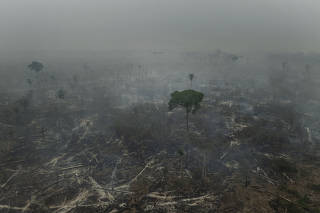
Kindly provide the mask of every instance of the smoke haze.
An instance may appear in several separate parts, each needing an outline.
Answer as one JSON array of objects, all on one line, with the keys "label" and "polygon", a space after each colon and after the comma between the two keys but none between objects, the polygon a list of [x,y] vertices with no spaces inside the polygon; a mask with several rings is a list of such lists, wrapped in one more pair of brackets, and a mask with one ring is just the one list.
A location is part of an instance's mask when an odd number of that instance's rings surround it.
[{"label": "smoke haze", "polygon": [[305,51],[317,52],[320,48],[320,30],[317,26],[316,20],[320,20],[319,10],[320,2],[315,0],[279,0],[246,0],[242,1],[234,0],[202,0],[198,1],[190,0],[94,0],[87,1],[81,0],[30,0],[26,1],[10,0],[1,0],[0,5],[0,53],[16,52],[67,51],[76,51],[145,50],[159,49],[164,50],[204,50],[221,48],[227,51],[239,52],[244,51],[280,51],[284,52]]}]

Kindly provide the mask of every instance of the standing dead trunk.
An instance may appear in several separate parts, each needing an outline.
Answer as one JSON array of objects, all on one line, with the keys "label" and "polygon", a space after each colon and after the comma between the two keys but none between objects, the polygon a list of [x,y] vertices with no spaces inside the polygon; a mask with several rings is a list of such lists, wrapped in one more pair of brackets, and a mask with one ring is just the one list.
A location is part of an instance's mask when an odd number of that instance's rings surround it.
[{"label": "standing dead trunk", "polygon": [[183,158],[181,156],[180,159],[180,176],[183,177],[183,165],[182,167],[183,160],[182,162]]},{"label": "standing dead trunk", "polygon": [[245,187],[247,188],[249,186],[250,182],[248,178],[248,175],[246,175],[245,178]]},{"label": "standing dead trunk", "polygon": [[206,168],[207,160],[207,152],[205,152],[203,158],[203,163],[202,168],[203,166],[202,171],[202,176],[204,179],[207,175],[207,166]]}]

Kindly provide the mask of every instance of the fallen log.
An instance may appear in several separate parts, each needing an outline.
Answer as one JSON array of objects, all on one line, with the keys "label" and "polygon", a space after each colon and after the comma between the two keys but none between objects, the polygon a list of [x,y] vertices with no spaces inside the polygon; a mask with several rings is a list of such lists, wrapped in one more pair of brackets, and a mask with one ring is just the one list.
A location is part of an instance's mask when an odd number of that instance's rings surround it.
[{"label": "fallen log", "polygon": [[15,173],[11,175],[7,181],[3,184],[2,183],[1,188],[4,188],[14,177],[18,175],[21,169],[21,166]]}]

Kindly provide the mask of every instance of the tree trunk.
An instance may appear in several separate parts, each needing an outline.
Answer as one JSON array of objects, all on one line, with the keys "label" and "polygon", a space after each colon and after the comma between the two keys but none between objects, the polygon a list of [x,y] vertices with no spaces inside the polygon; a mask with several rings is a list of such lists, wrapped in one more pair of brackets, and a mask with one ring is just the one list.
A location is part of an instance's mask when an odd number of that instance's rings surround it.
[{"label": "tree trunk", "polygon": [[186,118],[187,128],[188,133],[189,131],[189,123],[188,125],[189,117],[189,113],[187,108],[186,114]]},{"label": "tree trunk", "polygon": [[203,158],[203,165],[202,172],[202,176],[204,179],[207,175],[207,170],[206,166],[207,162],[207,152],[205,152]]},{"label": "tree trunk", "polygon": [[180,159],[180,175],[182,179],[183,173],[183,166],[182,165],[183,161],[181,160],[183,160],[181,156]]}]

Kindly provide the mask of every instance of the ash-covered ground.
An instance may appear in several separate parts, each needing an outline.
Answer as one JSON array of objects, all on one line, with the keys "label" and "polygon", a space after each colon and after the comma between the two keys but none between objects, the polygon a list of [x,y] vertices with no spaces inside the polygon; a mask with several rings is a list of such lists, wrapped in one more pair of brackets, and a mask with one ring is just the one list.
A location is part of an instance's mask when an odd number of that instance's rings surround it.
[{"label": "ash-covered ground", "polygon": [[[196,52],[173,54],[162,52],[148,53],[148,57],[115,57],[105,56],[85,62],[81,59],[60,59],[41,61],[43,68],[38,71],[27,62],[8,62],[1,66],[0,123],[0,211],[6,213],[20,212],[53,212],[60,213],[83,212],[223,212],[270,212],[281,213],[320,212],[320,131],[319,66],[318,61],[319,55],[271,55],[260,57],[240,56],[220,51],[210,53]],[[189,117],[189,130],[186,126],[185,110],[181,108],[169,111],[168,104],[172,91],[190,89],[202,92],[204,96],[200,109]],[[187,76],[191,73],[195,74],[192,83]]]}]

